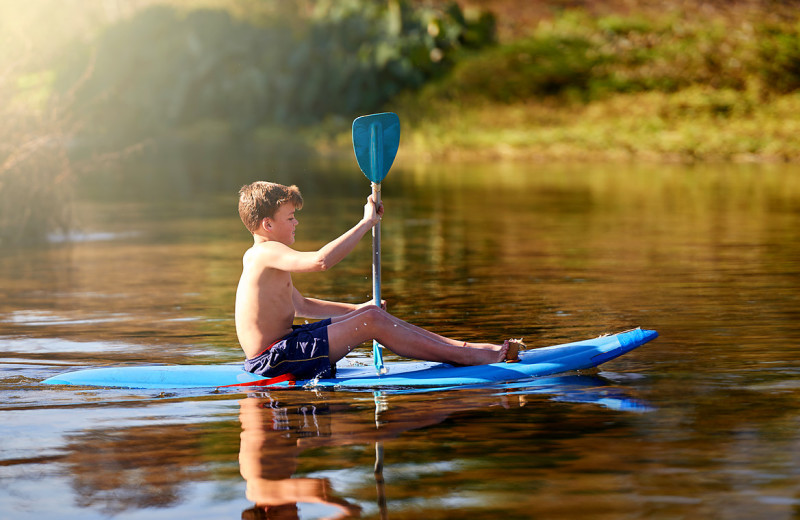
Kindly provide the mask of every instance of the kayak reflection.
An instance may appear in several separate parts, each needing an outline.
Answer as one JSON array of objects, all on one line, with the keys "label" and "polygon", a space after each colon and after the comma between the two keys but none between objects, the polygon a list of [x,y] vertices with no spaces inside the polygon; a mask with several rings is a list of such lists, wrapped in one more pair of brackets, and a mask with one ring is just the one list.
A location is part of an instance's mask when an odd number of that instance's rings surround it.
[{"label": "kayak reflection", "polygon": [[[442,392],[381,392],[355,394],[342,392],[289,390],[254,392],[240,401],[241,438],[239,459],[241,476],[246,480],[246,498],[255,505],[243,513],[242,518],[251,519],[274,518],[300,518],[299,504],[317,504],[331,519],[359,516],[364,505],[377,502],[381,518],[388,517],[383,476],[384,441],[398,437],[408,431],[440,424],[457,413],[494,407],[512,408],[525,406],[532,397],[542,393],[552,400],[597,404],[614,410],[643,411],[650,409],[641,402],[624,395],[624,391],[598,376],[561,376],[488,388],[473,389],[465,388]],[[375,450],[374,481],[378,493],[369,499],[361,492],[355,497],[340,497],[329,477],[296,476],[303,451],[340,446],[373,446]],[[351,461],[352,465],[364,466],[363,462]]]}]

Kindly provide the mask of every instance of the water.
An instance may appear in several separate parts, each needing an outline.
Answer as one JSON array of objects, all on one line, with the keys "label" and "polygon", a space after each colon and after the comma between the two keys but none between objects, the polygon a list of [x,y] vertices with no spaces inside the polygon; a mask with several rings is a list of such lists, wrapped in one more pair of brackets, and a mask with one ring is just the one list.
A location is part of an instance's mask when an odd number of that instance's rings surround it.
[{"label": "water", "polygon": [[[270,504],[275,517],[454,518],[800,518],[800,311],[800,170],[787,166],[407,165],[400,163],[384,182],[383,293],[391,311],[409,321],[464,340],[494,340],[523,335],[532,348],[641,326],[658,330],[662,337],[593,373],[526,381],[511,389],[488,388],[432,393],[323,392],[307,389],[260,392],[155,391],[76,389],[42,386],[43,378],[74,368],[112,364],[229,362],[241,359],[233,328],[233,299],[242,254],[251,241],[235,214],[235,193],[242,177],[218,181],[216,190],[197,190],[185,182],[170,190],[119,189],[116,195],[79,201],[76,232],[53,237],[51,247],[0,252],[0,517],[4,518],[260,518],[253,505]],[[305,195],[296,246],[313,249],[357,220],[370,187],[358,172],[323,164],[276,172],[272,179],[299,184]],[[368,240],[330,273],[296,276],[299,291],[318,297],[357,302],[370,298],[370,246]],[[370,363],[366,346],[350,356],[350,363]]]}]

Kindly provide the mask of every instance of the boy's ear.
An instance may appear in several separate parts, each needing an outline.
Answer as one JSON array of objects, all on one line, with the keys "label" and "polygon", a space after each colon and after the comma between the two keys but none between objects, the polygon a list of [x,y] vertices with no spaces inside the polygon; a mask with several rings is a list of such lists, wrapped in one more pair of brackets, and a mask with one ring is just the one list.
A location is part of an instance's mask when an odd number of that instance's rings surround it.
[{"label": "boy's ear", "polygon": [[271,220],[267,217],[266,217],[261,220],[260,227],[261,225],[262,230],[266,231],[271,230]]}]

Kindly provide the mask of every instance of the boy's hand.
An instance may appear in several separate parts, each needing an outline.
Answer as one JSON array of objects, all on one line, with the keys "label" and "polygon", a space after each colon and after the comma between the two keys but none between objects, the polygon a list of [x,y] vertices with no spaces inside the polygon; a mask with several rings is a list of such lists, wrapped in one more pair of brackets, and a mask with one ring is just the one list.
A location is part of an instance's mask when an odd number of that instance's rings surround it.
[{"label": "boy's hand", "polygon": [[[374,305],[374,304],[373,300],[369,300],[365,302],[356,306],[356,309],[358,309]],[[386,310],[387,310],[387,304],[386,300],[381,299],[381,309]]]},{"label": "boy's hand", "polygon": [[373,225],[377,224],[380,220],[384,212],[384,208],[382,203],[376,207],[373,197],[370,195],[367,202],[364,207],[364,220],[371,222]]}]

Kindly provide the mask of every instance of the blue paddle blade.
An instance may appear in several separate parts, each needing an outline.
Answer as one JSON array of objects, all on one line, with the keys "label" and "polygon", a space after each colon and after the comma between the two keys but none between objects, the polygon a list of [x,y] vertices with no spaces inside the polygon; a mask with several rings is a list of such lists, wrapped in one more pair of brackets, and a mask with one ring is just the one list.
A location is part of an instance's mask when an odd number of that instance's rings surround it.
[{"label": "blue paddle blade", "polygon": [[362,116],[354,120],[352,127],[352,137],[355,155],[360,169],[371,182],[380,183],[386,176],[393,163],[399,146],[400,130],[400,124],[399,117],[394,113],[389,112]]}]

